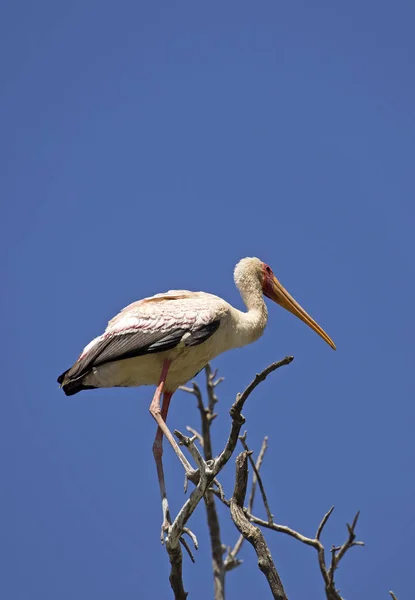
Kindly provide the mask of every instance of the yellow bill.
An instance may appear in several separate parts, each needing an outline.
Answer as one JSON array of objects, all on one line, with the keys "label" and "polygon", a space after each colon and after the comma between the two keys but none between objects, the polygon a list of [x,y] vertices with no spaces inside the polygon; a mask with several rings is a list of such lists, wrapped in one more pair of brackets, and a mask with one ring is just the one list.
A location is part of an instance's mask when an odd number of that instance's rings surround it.
[{"label": "yellow bill", "polygon": [[332,340],[328,335],[318,324],[296,301],[287,291],[277,279],[276,277],[273,277],[271,284],[271,290],[268,290],[268,294],[271,299],[290,312],[300,319],[318,334],[327,343],[335,350],[337,348]]}]

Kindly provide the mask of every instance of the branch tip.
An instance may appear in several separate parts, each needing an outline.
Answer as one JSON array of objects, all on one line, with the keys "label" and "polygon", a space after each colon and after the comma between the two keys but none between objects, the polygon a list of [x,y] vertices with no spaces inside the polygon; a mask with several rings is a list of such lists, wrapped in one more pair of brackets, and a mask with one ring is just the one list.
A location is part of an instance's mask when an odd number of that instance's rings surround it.
[{"label": "branch tip", "polygon": [[319,540],[323,530],[327,522],[334,510],[335,507],[334,504],[324,516],[318,527],[316,534],[316,539]]}]

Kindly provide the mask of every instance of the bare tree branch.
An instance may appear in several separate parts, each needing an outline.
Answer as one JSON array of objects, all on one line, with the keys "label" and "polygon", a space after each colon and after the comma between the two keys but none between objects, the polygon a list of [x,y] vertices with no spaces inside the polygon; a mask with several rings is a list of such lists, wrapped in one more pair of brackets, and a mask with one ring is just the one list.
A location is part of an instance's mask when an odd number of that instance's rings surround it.
[{"label": "bare tree branch", "polygon": [[[216,509],[215,496],[207,489],[204,497],[210,540],[212,555],[213,587],[215,600],[225,600],[225,571],[223,563],[223,548],[220,532],[219,517]],[[202,424],[202,429],[205,433],[203,439],[203,447],[205,456],[205,460],[212,460],[213,455],[212,442],[210,431],[212,423],[216,416],[215,411],[215,405],[218,401],[215,391],[216,386],[224,379],[222,377],[216,380],[217,373],[216,369],[213,373],[211,368],[208,363],[205,368],[208,405],[202,413],[201,407],[199,407]]]},{"label": "bare tree branch", "polygon": [[333,505],[329,510],[324,516],[318,527],[316,534],[316,539],[319,540],[321,536],[323,529],[325,526],[335,507]]},{"label": "bare tree branch", "polygon": [[[260,449],[255,466],[248,503],[248,511],[252,513],[254,501],[257,481],[257,477],[256,473],[260,470],[267,447],[268,437],[265,436]],[[243,544],[245,538],[241,533],[232,550],[230,547],[224,562],[225,571],[230,571],[244,562],[236,558]],[[241,435],[239,440],[246,440],[247,432],[245,431],[242,437]]]},{"label": "bare tree branch", "polygon": [[189,426],[186,426],[186,429],[195,436],[202,448],[204,448],[204,443],[202,435],[195,429]]},{"label": "bare tree branch", "polygon": [[[174,432],[180,444],[185,446],[199,469],[188,477],[196,486],[178,513],[167,533],[166,546],[171,565],[170,581],[176,600],[184,600],[187,595],[183,588],[181,543],[194,561],[192,553],[182,534],[188,534],[197,549],[197,540],[186,525],[201,499],[204,498],[211,541],[214,579],[215,600],[225,600],[225,573],[243,562],[236,557],[245,538],[252,544],[257,554],[259,567],[266,577],[274,598],[286,600],[284,589],[262,532],[256,525],[288,535],[307,545],[312,546],[317,552],[318,562],[325,586],[326,600],[344,600],[335,586],[334,575],[342,559],[349,549],[363,543],[356,540],[355,530],[359,513],[354,518],[351,525],[347,524],[348,536],[342,546],[332,546],[329,565],[326,560],[324,545],[321,541],[322,533],[333,511],[334,506],[325,514],[317,528],[315,538],[308,537],[286,526],[275,523],[268,502],[264,486],[259,472],[267,444],[267,438],[265,438],[255,465],[246,441],[246,433],[239,437],[241,428],[245,421],[242,412],[245,402],[257,386],[273,371],[293,361],[292,356],[272,364],[254,378],[242,394],[238,394],[230,410],[231,426],[227,441],[222,451],[213,459],[211,424],[216,417],[215,406],[218,401],[215,389],[222,379],[206,367],[207,405],[204,404],[201,391],[197,384],[181,389],[195,395],[201,418],[201,433],[190,427],[186,428],[194,435],[190,439],[178,431]],[[223,560],[224,548],[221,541],[219,521],[214,496],[230,508],[231,516],[241,534],[233,549],[229,549],[227,557]],[[227,463],[235,450],[239,438],[245,449],[238,457],[234,492],[231,499],[227,500],[217,476]],[[267,514],[267,520],[260,519],[252,513],[257,482],[260,489]],[[253,475],[251,491],[247,509],[244,505],[248,482],[248,460],[252,463]],[[196,438],[203,449],[203,458],[195,443]],[[398,600],[391,591],[392,600]]]},{"label": "bare tree branch", "polygon": [[189,528],[185,527],[183,529],[183,534],[185,534],[189,536],[193,543],[196,550],[198,550],[198,541],[196,536]]},{"label": "bare tree branch", "polygon": [[[269,522],[259,518],[249,512],[247,508],[244,508],[244,514],[249,521],[258,525],[290,536],[307,545],[314,547],[317,551],[320,570],[324,579],[326,596],[327,600],[343,600],[335,586],[334,577],[334,571],[338,566],[340,561],[348,550],[354,546],[363,546],[364,542],[356,542],[355,539],[354,527],[356,526],[359,512],[355,517],[351,526],[347,525],[349,536],[345,543],[341,547],[332,547],[332,557],[330,566],[328,569],[325,558],[325,549],[323,545],[317,537],[313,539],[303,535],[296,531],[286,526],[278,524],[274,522],[270,524]],[[334,506],[324,516],[317,530],[317,533],[320,537],[324,527],[333,511]],[[232,498],[230,502],[225,499],[223,503],[229,507],[232,503]],[[215,491],[215,495],[220,499],[220,495]]]},{"label": "bare tree branch", "polygon": [[[210,460],[212,458],[212,454],[210,432],[210,423],[216,416],[210,408],[210,405],[205,407],[201,390],[196,382],[192,382],[192,389],[183,385],[180,389],[195,396],[197,401],[197,406],[201,415],[201,424],[202,428],[201,433],[201,438],[203,439],[204,451],[206,460]],[[210,366],[206,365],[206,373],[207,379],[209,382],[209,377],[211,373]],[[208,385],[208,391],[209,389],[209,383]]]},{"label": "bare tree branch", "polygon": [[[219,520],[213,493],[208,489],[205,494],[204,499],[211,545],[213,578],[214,582],[214,600],[225,600],[225,574],[223,556],[223,547],[221,539]],[[212,460],[213,452],[211,438],[211,425],[216,415],[214,411],[215,404],[218,402],[215,391],[215,387],[224,379],[222,377],[215,382],[217,372],[212,373],[209,363],[205,369],[208,400],[208,405],[206,408],[203,403],[198,404],[201,417],[203,436],[203,440],[204,456],[206,461]]]},{"label": "bare tree branch", "polygon": [[256,485],[259,478],[259,472],[261,468],[265,453],[268,447],[268,436],[265,436],[262,443],[257,459],[255,466],[250,496],[248,502],[248,510],[251,512],[253,508],[254,501],[256,489]]},{"label": "bare tree branch", "polygon": [[225,573],[223,557],[223,546],[221,540],[219,521],[213,493],[207,490],[204,498],[211,544],[213,577],[214,581],[214,600],[224,600],[225,596]]},{"label": "bare tree branch", "polygon": [[242,426],[245,422],[245,419],[241,413],[244,405],[249,396],[260,383],[265,380],[268,375],[282,366],[290,364],[294,360],[294,356],[288,356],[280,361],[273,363],[256,376],[254,380],[249,384],[242,394],[238,394],[236,399],[230,410],[230,414],[232,421],[231,431],[228,440],[224,449],[215,460],[215,467],[218,473],[227,462],[235,449],[240,431]]},{"label": "bare tree branch", "polygon": [[[206,461],[212,460],[212,447],[210,427],[215,417],[214,407],[218,400],[215,393],[215,387],[224,379],[222,378],[215,381],[217,372],[213,373],[209,364],[205,368],[208,405],[204,405],[202,394],[198,385],[193,381],[193,388],[181,388],[187,392],[195,395],[201,419],[201,425],[202,435],[191,427],[187,427],[197,438],[204,451],[204,457]],[[211,545],[213,578],[214,586],[214,600],[225,600],[225,573],[223,561],[223,546],[221,541],[220,526],[213,493],[207,489],[204,496],[207,519]]]},{"label": "bare tree branch", "polygon": [[[182,507],[168,530],[165,542],[171,565],[170,581],[176,600],[181,600],[186,597],[182,580],[182,557],[180,545],[180,541],[187,522],[215,478],[228,462],[234,451],[237,443],[240,430],[245,420],[241,412],[246,401],[255,388],[271,373],[280,367],[291,363],[294,358],[290,356],[269,366],[255,377],[242,394],[238,394],[236,399],[230,410],[230,415],[232,420],[230,433],[224,449],[214,460],[212,454],[209,429],[211,421],[215,418],[214,407],[217,401],[214,389],[221,380],[215,380],[216,375],[207,370],[208,386],[208,408],[204,407],[201,391],[197,384],[193,383],[193,388],[182,388],[183,390],[196,396],[200,412],[202,416],[202,432],[204,451],[206,459],[205,461],[193,441],[198,437],[188,438],[175,429],[174,433],[181,444],[185,446],[197,464],[198,472],[190,479],[196,486]],[[222,588],[222,599],[219,595],[217,600],[223,600],[224,588],[219,580],[224,574],[221,544],[221,553],[222,567],[218,561],[219,574],[217,580],[218,595]],[[218,546],[215,540],[215,557],[219,557]],[[223,492],[217,494],[223,497]],[[217,526],[219,531],[219,524],[217,520]],[[209,515],[213,516],[213,510]]]},{"label": "bare tree branch", "polygon": [[195,560],[192,552],[187,542],[183,536],[181,536],[179,541],[185,549],[188,554],[190,559],[192,563],[195,563]]},{"label": "bare tree branch", "polygon": [[363,546],[364,542],[355,542],[356,536],[354,531],[359,517],[360,511],[358,511],[355,516],[353,520],[352,525],[347,524],[346,523],[349,535],[347,539],[342,546],[338,547],[333,546],[331,550],[332,556],[331,565],[328,571],[329,582],[334,586],[334,572],[338,566],[340,561],[348,550],[352,547],[358,545]]},{"label": "bare tree branch", "polygon": [[279,600],[287,600],[283,586],[275,566],[272,557],[261,530],[250,522],[244,511],[244,502],[247,490],[248,474],[247,464],[248,460],[248,452],[244,451],[236,458],[236,474],[234,492],[230,502],[231,517],[241,534],[251,543],[254,548],[258,558],[258,566],[265,576],[269,585],[274,599]]},{"label": "bare tree branch", "polygon": [[[257,524],[291,536],[307,545],[313,546],[317,551],[320,570],[325,583],[326,596],[327,600],[343,600],[339,592],[335,589],[334,575],[334,571],[338,566],[341,559],[350,548],[357,545],[364,546],[364,542],[357,542],[349,543],[350,536],[343,546],[333,548],[332,560],[329,568],[327,568],[325,557],[325,549],[321,542],[317,539],[308,538],[286,526],[278,525],[274,523],[271,525],[266,521],[259,519],[255,516],[247,515],[250,520]],[[335,554],[343,548],[345,548],[341,556]],[[325,515],[324,519],[326,523],[329,517]],[[331,514],[333,509],[328,512]]]},{"label": "bare tree branch", "polygon": [[175,435],[179,439],[179,443],[183,445],[187,448],[194,459],[199,469],[199,480],[196,486],[169,528],[165,542],[166,549],[168,553],[171,566],[170,580],[171,586],[175,595],[175,600],[184,600],[186,597],[184,590],[182,578],[182,555],[180,545],[181,538],[188,520],[203,496],[207,487],[213,479],[213,473],[207,466],[200,453],[194,443],[194,438],[189,438],[175,430]]},{"label": "bare tree branch", "polygon": [[392,600],[398,600],[394,593],[391,591],[389,592],[392,598]]},{"label": "bare tree branch", "polygon": [[174,548],[171,548],[168,552],[171,569],[169,579],[171,587],[173,591],[175,600],[186,600],[188,593],[184,590],[184,586],[182,576],[182,553],[180,545],[179,545]]}]

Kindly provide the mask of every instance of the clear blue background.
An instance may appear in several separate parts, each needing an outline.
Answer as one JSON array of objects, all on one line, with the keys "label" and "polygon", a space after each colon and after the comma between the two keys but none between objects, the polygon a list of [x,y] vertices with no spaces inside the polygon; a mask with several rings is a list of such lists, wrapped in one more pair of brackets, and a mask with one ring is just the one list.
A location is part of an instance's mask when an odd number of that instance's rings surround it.
[{"label": "clear blue background", "polygon": [[[211,291],[242,307],[232,279],[233,265],[243,256],[255,255],[268,262],[286,287],[327,330],[339,346],[336,354],[293,316],[272,305],[266,335],[254,345],[218,358],[214,364],[227,379],[220,389],[220,415],[214,429],[215,450],[223,445],[229,426],[228,407],[257,371],[289,353],[296,359],[257,390],[245,409],[250,444],[257,450],[265,433],[271,438],[263,473],[275,519],[311,535],[330,504],[337,505],[325,537],[326,547],[343,542],[346,522],[361,508],[358,534],[367,544],[347,555],[336,580],[347,599],[387,598],[392,588],[400,600],[412,598],[415,486],[413,345],[414,267],[415,47],[413,2],[381,2],[150,2],[81,0],[68,2],[6,0],[0,7],[0,53],[2,316],[2,383],[0,427],[0,596],[9,600],[169,599],[168,559],[159,542],[161,511],[151,447],[156,427],[148,412],[152,389],[104,390],[65,398],[55,377],[72,363],[86,342],[103,331],[107,320],[132,300],[173,288]],[[324,593],[314,551],[282,536],[266,534],[289,597],[320,600]],[[211,599],[210,554],[202,505],[190,523],[202,543],[195,567],[185,558],[184,577],[191,598]],[[268,597],[267,585],[248,546],[241,553],[246,565],[227,576],[229,598]],[[177,392],[168,420],[173,429],[199,425],[194,398]],[[183,501],[181,468],[169,447],[164,455],[171,502],[176,511]],[[237,533],[221,508],[223,543],[233,544]],[[228,494],[233,484],[232,463],[222,478]]]}]

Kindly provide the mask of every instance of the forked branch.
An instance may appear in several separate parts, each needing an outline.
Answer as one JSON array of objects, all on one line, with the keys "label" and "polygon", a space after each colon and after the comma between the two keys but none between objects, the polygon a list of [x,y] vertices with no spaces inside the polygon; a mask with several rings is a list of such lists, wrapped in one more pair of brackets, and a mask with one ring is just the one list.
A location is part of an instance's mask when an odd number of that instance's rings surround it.
[{"label": "forked branch", "polygon": [[[354,546],[362,546],[364,542],[356,541],[355,531],[359,516],[357,512],[351,524],[347,524],[347,538],[341,546],[332,546],[329,560],[326,560],[326,551],[321,539],[325,527],[333,512],[334,506],[325,514],[317,528],[315,538],[308,537],[286,526],[276,523],[270,509],[265,490],[259,471],[267,445],[266,437],[256,462],[252,458],[246,440],[246,433],[239,435],[245,420],[242,414],[243,407],[252,392],[270,373],[292,361],[293,357],[287,358],[272,364],[254,378],[242,394],[238,394],[230,410],[231,422],[230,432],[223,450],[214,458],[211,435],[211,425],[216,416],[215,407],[217,400],[215,389],[222,379],[217,379],[210,367],[206,367],[207,405],[203,401],[203,395],[197,384],[181,389],[195,396],[201,419],[201,433],[193,428],[187,428],[192,434],[191,439],[178,431],[174,432],[181,445],[185,446],[197,465],[198,471],[192,479],[195,487],[177,515],[168,531],[166,545],[171,565],[170,581],[176,600],[185,600],[187,595],[184,589],[182,577],[182,553],[180,541],[193,559],[189,546],[183,541],[183,533],[189,535],[197,548],[197,541],[186,524],[202,498],[205,502],[211,542],[214,579],[215,600],[225,600],[225,574],[242,562],[236,557],[245,538],[251,543],[257,555],[259,567],[267,579],[273,597],[279,600],[287,600],[281,580],[260,527],[288,535],[316,550],[319,568],[322,575],[327,600],[344,600],[335,586],[335,573],[346,553]],[[223,561],[224,546],[221,541],[219,522],[214,496],[230,509],[232,519],[241,535],[233,548]],[[234,453],[239,438],[245,450],[236,458],[236,475],[233,496],[228,500],[217,477]],[[260,489],[267,515],[267,521],[253,514],[253,502],[257,483]],[[248,505],[244,506],[248,482],[248,460],[254,473]],[[197,440],[203,450],[203,457],[196,445]],[[394,594],[390,592],[392,600],[398,600]]]},{"label": "forked branch", "polygon": [[[252,513],[255,496],[256,487],[258,480],[262,481],[259,474],[267,447],[268,447],[268,437],[266,436],[263,441],[255,464],[254,473],[252,478],[251,489],[248,504],[248,511]],[[237,558],[243,544],[244,537],[241,533],[233,548],[228,547],[228,552],[224,562],[225,571],[231,571],[243,562]],[[245,431],[243,435],[239,438],[247,451],[248,449],[246,442],[247,432]],[[250,453],[248,458],[252,460]]]},{"label": "forked branch", "polygon": [[[334,572],[338,567],[341,560],[349,549],[355,546],[363,546],[364,542],[355,541],[355,534],[354,529],[356,526],[359,513],[358,512],[351,525],[347,525],[348,531],[348,538],[342,546],[332,548],[332,557],[329,565],[327,565],[325,555],[325,549],[320,540],[321,535],[328,520],[334,509],[334,506],[325,514],[317,529],[316,538],[307,537],[293,529],[286,526],[264,520],[257,517],[244,507],[243,512],[249,522],[274,531],[288,535],[299,541],[316,549],[318,558],[319,567],[324,581],[327,600],[344,600],[335,586],[334,577]],[[221,499],[226,506],[231,507],[232,500]],[[220,496],[215,492],[218,498]]]},{"label": "forked branch", "polygon": [[244,507],[244,503],[247,489],[248,477],[248,452],[244,451],[236,458],[236,472],[235,485],[233,495],[230,501],[230,510],[232,519],[238,529],[245,539],[251,543],[254,548],[258,558],[258,566],[266,578],[270,587],[274,600],[288,600],[267,544],[261,530],[253,525],[245,514]]},{"label": "forked branch", "polygon": [[[193,383],[193,388],[181,388],[187,392],[191,392],[196,396],[202,417],[202,430],[203,448],[206,458],[202,457],[194,442],[199,437],[195,431],[193,438],[187,437],[177,430],[174,433],[178,439],[180,444],[185,446],[196,462],[198,469],[198,477],[191,480],[197,482],[196,486],[180,510],[169,529],[166,538],[166,549],[169,555],[171,570],[170,579],[176,600],[182,600],[186,597],[182,580],[181,555],[180,542],[187,522],[216,477],[226,465],[233,453],[236,447],[241,428],[245,421],[242,412],[245,403],[256,387],[271,373],[279,368],[292,362],[293,357],[287,357],[282,360],[272,364],[256,376],[243,393],[238,395],[230,410],[230,414],[232,421],[229,436],[224,448],[216,458],[212,458],[212,452],[210,438],[210,423],[215,418],[214,407],[217,401],[215,393],[215,388],[221,380],[216,380],[216,375],[207,370],[208,384],[208,408],[204,408],[201,392],[197,385]],[[218,560],[221,578],[225,571]],[[215,550],[217,558],[219,549],[217,546]],[[173,587],[172,580],[176,583]],[[209,514],[213,517],[213,511]],[[180,574],[180,582],[177,581]]]}]

